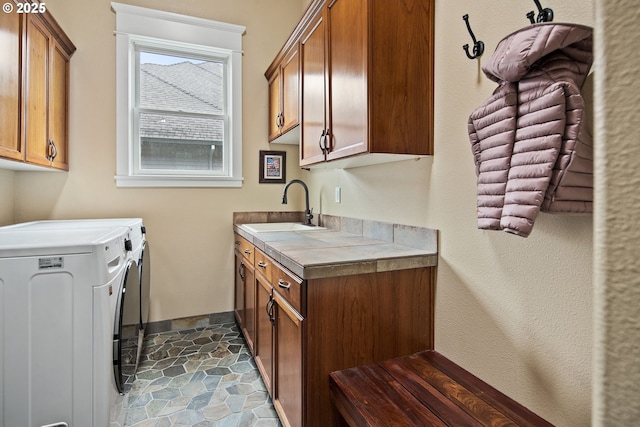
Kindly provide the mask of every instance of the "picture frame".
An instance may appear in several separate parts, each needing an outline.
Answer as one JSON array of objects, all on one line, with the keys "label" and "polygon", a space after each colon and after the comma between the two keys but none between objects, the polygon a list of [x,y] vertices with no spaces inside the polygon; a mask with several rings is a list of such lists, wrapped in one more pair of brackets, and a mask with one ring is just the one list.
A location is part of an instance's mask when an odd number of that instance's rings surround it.
[{"label": "picture frame", "polygon": [[272,151],[260,150],[259,155],[259,183],[263,183],[282,184],[286,182],[286,152],[282,151]]}]

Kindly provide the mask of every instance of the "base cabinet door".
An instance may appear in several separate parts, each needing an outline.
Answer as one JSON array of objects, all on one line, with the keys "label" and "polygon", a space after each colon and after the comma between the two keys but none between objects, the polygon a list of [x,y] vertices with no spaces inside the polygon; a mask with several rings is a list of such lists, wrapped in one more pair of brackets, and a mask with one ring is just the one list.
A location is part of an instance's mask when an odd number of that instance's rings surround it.
[{"label": "base cabinet door", "polygon": [[245,316],[244,335],[248,346],[253,355],[255,354],[256,324],[256,287],[255,274],[253,266],[247,264],[245,270]]},{"label": "base cabinet door", "polygon": [[245,295],[245,274],[246,267],[241,255],[236,252],[235,259],[235,269],[234,292],[234,311],[235,317],[241,331],[245,328],[245,309],[244,305]]},{"label": "base cabinet door", "polygon": [[276,335],[275,352],[275,370],[276,374],[273,398],[274,404],[284,426],[295,427],[304,426],[303,413],[303,329],[304,318],[288,304],[278,293],[274,291],[275,309],[274,314]]},{"label": "base cabinet door", "polygon": [[261,274],[256,274],[257,304],[256,316],[257,332],[257,337],[255,345],[255,360],[269,394],[272,394],[273,386],[273,302],[271,285],[264,278]]}]

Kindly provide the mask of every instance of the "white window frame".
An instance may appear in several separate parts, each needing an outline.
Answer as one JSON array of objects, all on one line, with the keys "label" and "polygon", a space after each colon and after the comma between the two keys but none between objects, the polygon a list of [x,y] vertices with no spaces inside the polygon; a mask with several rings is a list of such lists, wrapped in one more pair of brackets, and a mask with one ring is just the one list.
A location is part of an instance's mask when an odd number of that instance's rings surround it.
[{"label": "white window frame", "polygon": [[[116,14],[116,141],[117,154],[115,179],[117,187],[241,187],[243,182],[242,171],[242,36],[246,27],[113,2],[111,6]],[[139,150],[138,127],[135,121],[138,113],[136,109],[137,47],[155,47],[159,49],[213,58],[225,58],[227,78],[226,101],[228,121],[225,125],[225,138],[228,142],[224,149],[225,161],[224,173],[181,173],[143,170],[139,169]]]}]

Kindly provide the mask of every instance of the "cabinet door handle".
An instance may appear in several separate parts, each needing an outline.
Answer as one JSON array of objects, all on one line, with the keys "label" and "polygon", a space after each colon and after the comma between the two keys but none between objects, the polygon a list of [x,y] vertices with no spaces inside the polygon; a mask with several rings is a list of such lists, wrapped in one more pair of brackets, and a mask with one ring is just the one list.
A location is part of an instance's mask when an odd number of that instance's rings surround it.
[{"label": "cabinet door handle", "polygon": [[48,142],[47,157],[48,160],[52,162],[54,161],[58,154],[58,151],[54,141],[51,138]]},{"label": "cabinet door handle", "polygon": [[274,311],[275,300],[272,294],[270,294],[269,297],[269,301],[267,302],[266,309],[267,314],[269,317],[270,322],[273,324],[275,321],[274,314],[273,309]]},{"label": "cabinet door handle", "polygon": [[[327,154],[331,151],[330,129],[326,129],[324,133],[323,143],[324,149],[325,150]],[[329,144],[327,144],[327,139],[329,139]]]},{"label": "cabinet door handle", "polygon": [[282,129],[284,126],[284,114],[282,111],[280,114],[279,123],[279,127]]},{"label": "cabinet door handle", "polygon": [[279,279],[278,282],[278,286],[283,289],[287,289],[286,290],[290,289],[291,285],[291,283],[290,282],[286,282],[282,279]]},{"label": "cabinet door handle", "polygon": [[266,269],[267,265],[267,264],[261,261],[259,261],[258,264],[258,266],[264,269]]},{"label": "cabinet door handle", "polygon": [[251,254],[251,250],[247,249],[245,249],[244,252],[245,254],[249,255]]},{"label": "cabinet door handle", "polygon": [[245,279],[244,270],[245,270],[245,266],[244,262],[241,262],[240,265],[238,272],[242,281],[246,280]]},{"label": "cabinet door handle", "polygon": [[319,147],[322,153],[325,154],[326,147],[325,149],[324,145],[325,131],[324,128],[318,142]]}]

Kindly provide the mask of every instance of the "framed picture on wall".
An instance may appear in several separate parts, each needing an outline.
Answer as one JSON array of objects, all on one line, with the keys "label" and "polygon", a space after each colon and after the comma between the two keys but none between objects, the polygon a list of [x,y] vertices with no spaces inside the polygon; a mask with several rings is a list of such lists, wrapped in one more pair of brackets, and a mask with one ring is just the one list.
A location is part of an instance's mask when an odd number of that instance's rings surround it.
[{"label": "framed picture on wall", "polygon": [[286,179],[286,152],[282,151],[267,151],[261,150],[259,153],[259,183],[285,183]]}]

